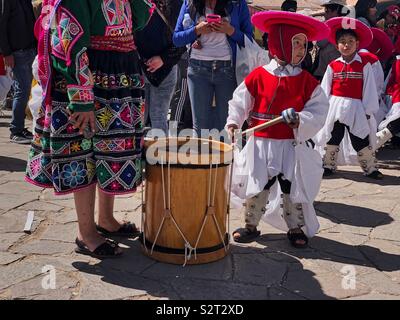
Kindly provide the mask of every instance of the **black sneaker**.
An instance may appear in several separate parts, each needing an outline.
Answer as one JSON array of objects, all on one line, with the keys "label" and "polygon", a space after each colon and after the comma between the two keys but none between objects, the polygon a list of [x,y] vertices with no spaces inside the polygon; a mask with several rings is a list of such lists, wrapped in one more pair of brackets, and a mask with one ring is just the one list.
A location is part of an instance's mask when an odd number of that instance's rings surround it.
[{"label": "black sneaker", "polygon": [[27,138],[23,133],[18,133],[16,134],[11,134],[10,137],[10,141],[14,143],[21,144],[29,144],[31,143],[31,139]]},{"label": "black sneaker", "polygon": [[23,135],[28,139],[32,140],[33,139],[33,135],[26,127],[22,132]]}]

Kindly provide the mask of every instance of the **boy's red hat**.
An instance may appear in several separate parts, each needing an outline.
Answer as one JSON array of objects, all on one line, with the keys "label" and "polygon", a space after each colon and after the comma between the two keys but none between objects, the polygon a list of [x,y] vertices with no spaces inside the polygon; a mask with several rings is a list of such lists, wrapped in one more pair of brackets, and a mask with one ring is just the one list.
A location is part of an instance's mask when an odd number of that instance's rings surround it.
[{"label": "boy's red hat", "polygon": [[350,29],[354,31],[357,35],[359,42],[359,49],[363,49],[368,47],[373,39],[373,35],[371,29],[361,21],[353,18],[345,17],[336,17],[324,22],[330,29],[330,34],[328,40],[332,43],[336,45],[336,34],[338,30],[343,29]]}]

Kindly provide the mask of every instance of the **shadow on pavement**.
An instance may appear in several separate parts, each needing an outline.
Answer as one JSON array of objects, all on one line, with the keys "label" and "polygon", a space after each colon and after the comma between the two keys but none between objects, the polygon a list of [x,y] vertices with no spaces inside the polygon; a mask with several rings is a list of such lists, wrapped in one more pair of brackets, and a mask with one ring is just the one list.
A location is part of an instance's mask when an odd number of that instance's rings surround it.
[{"label": "shadow on pavement", "polygon": [[309,270],[305,270],[299,260],[285,253],[271,253],[262,248],[247,248],[231,244],[231,254],[218,261],[206,264],[185,266],[168,264],[155,261],[142,254],[139,241],[124,240],[120,242],[131,247],[125,250],[122,258],[104,260],[94,265],[84,262],[76,262],[72,264],[79,272],[100,275],[103,282],[122,287],[145,291],[153,297],[165,297],[175,300],[186,300],[190,299],[207,300],[274,300],[335,299],[324,293],[318,280],[314,278],[315,273]]},{"label": "shadow on pavement", "polygon": [[345,179],[358,182],[363,182],[372,184],[377,185],[385,186],[394,185],[400,185],[400,181],[399,177],[384,175],[384,178],[381,180],[377,180],[365,177],[362,172],[361,167],[359,172],[355,172],[349,171],[339,170],[333,175],[328,177],[324,177],[324,179],[330,179],[328,180],[339,179]]},{"label": "shadow on pavement", "polygon": [[18,172],[24,172],[26,169],[27,162],[25,160],[17,159],[19,158],[5,157],[0,155],[0,171],[5,170],[3,171]]},{"label": "shadow on pavement", "polygon": [[350,205],[341,203],[325,202],[315,202],[314,205],[318,216],[322,214],[323,217],[328,219],[335,223],[337,223],[354,226],[361,227],[366,227],[373,228],[379,226],[389,224],[395,220],[386,213],[363,207]]},{"label": "shadow on pavement", "polygon": [[[264,234],[256,242],[273,251],[277,251],[282,254],[287,253],[301,259],[317,259],[353,265],[373,268],[377,270],[390,272],[400,270],[400,255],[392,254],[384,252],[377,248],[363,244],[359,245],[352,245],[325,238],[317,235],[310,240],[308,248],[297,250],[291,247],[287,241],[285,235],[275,234]],[[286,241],[280,241],[284,239]]]}]

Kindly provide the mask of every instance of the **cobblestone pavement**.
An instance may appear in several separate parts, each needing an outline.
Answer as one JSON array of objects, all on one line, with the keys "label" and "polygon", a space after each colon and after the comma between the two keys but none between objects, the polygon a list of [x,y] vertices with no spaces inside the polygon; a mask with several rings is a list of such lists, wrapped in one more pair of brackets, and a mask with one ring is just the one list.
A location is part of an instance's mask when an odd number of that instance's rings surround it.
[{"label": "cobblestone pavement", "polygon": [[[262,236],[255,242],[246,245],[232,244],[230,254],[220,261],[203,265],[181,267],[157,262],[143,255],[137,240],[121,240],[124,247],[123,258],[102,261],[74,253],[74,243],[77,227],[72,196],[55,197],[52,192],[29,185],[23,181],[28,147],[9,143],[8,124],[10,120],[9,111],[5,117],[0,117],[0,299],[230,299],[400,299],[400,150],[383,150],[379,155],[380,161],[386,179],[375,183],[364,178],[358,167],[343,167],[335,177],[323,181],[320,193],[315,204],[321,225],[321,231],[311,240],[309,249],[297,250],[289,246],[285,234],[262,223]],[[140,193],[130,196],[118,197],[115,212],[119,218],[133,221],[140,224]],[[31,234],[25,234],[23,230],[28,210],[36,211]],[[231,213],[231,230],[241,225],[241,215],[238,210]],[[51,282],[47,272],[48,267],[55,272],[55,283]]]}]

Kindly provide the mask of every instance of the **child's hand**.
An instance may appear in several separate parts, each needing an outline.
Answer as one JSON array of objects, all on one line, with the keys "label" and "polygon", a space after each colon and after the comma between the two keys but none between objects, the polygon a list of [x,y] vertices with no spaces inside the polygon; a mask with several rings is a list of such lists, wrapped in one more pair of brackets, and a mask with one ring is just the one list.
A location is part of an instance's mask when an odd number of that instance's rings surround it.
[{"label": "child's hand", "polygon": [[299,127],[299,116],[297,112],[292,108],[287,108],[289,109],[285,109],[282,113],[283,120],[290,128],[294,129]]}]

